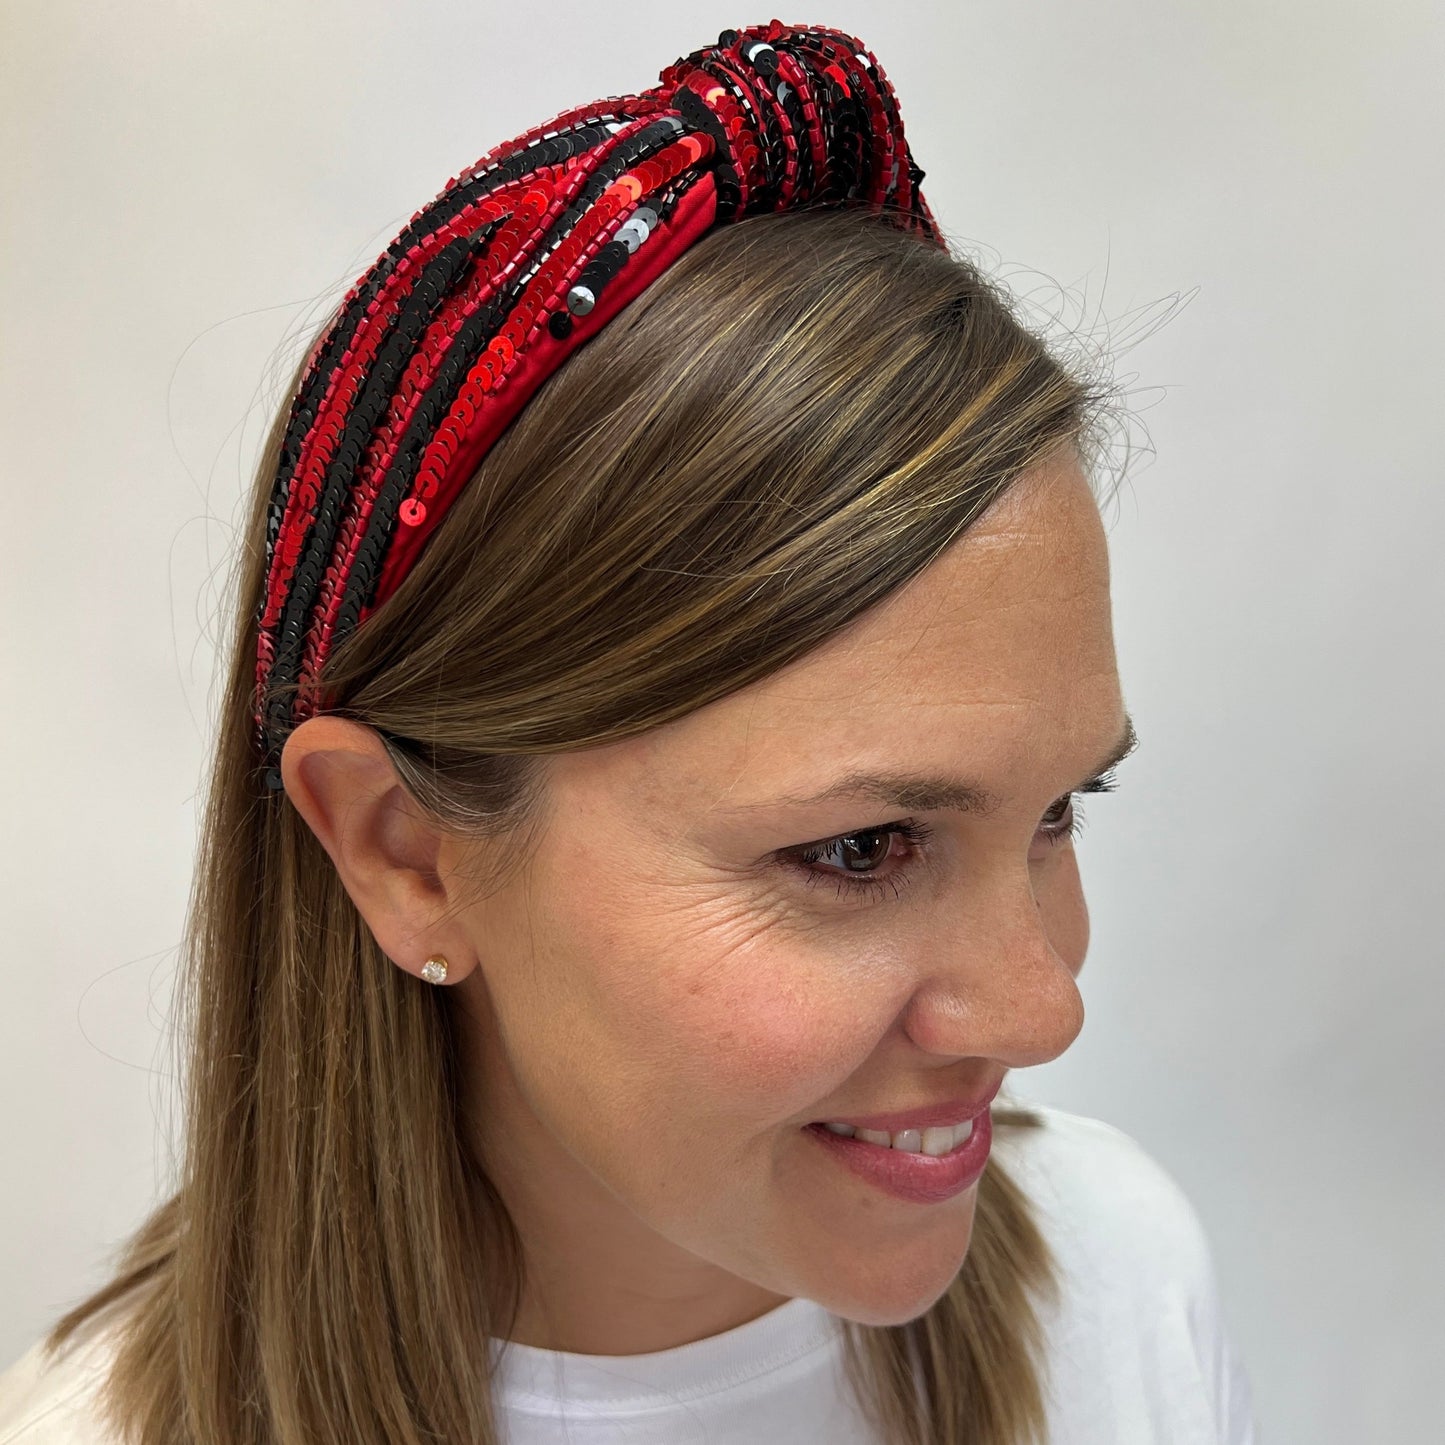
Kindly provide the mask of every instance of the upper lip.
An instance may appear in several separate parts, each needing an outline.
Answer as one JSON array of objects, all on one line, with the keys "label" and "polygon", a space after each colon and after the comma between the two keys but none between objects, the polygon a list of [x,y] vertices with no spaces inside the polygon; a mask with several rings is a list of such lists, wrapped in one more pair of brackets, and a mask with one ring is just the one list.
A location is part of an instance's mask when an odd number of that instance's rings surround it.
[{"label": "upper lip", "polygon": [[1001,1077],[986,1094],[922,1104],[899,1111],[867,1115],[836,1116],[822,1122],[844,1123],[856,1128],[893,1133],[909,1128],[939,1127],[959,1123],[982,1114],[998,1094],[1003,1082]]}]

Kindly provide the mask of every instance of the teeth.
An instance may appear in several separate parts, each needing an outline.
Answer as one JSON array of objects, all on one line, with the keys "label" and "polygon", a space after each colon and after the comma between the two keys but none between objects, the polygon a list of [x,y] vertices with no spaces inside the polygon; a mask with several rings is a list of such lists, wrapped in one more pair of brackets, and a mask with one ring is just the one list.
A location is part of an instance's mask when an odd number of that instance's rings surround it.
[{"label": "teeth", "polygon": [[923,1153],[935,1157],[948,1153],[970,1137],[973,1131],[974,1121],[968,1120],[956,1126],[908,1129],[892,1134],[887,1132],[858,1129],[846,1124],[828,1122],[823,1125],[830,1131],[844,1137],[856,1137],[866,1142],[907,1152]]}]

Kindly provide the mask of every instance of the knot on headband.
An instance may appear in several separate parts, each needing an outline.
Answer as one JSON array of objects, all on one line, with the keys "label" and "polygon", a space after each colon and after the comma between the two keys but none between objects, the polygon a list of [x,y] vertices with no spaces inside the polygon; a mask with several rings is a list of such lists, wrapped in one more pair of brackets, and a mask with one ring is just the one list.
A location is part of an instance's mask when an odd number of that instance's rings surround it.
[{"label": "knot on headband", "polygon": [[324,705],[316,681],[329,651],[394,593],[484,454],[546,377],[716,224],[809,205],[863,204],[942,246],[905,138],[896,97],[875,57],[855,38],[830,28],[785,26],[775,19],[765,26],[723,31],[716,44],[682,57],[661,72],[659,86],[565,112],[484,155],[415,216],[346,295],[333,323],[313,348],[292,401],[266,517],[266,584],[259,609],[253,717],[268,788],[280,789],[279,752],[290,729]]}]

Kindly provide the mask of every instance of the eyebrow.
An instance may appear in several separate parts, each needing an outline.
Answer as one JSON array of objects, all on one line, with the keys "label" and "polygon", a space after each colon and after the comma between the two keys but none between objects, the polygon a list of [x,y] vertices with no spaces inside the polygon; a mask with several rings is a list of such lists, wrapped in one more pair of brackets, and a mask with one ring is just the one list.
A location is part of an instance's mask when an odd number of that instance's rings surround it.
[{"label": "eyebrow", "polygon": [[[1003,804],[999,796],[977,785],[955,778],[895,771],[854,771],[847,773],[817,793],[805,794],[783,794],[761,807],[804,807],[844,798],[863,798],[912,811],[951,810],[988,816]],[[1138,739],[1132,719],[1126,714],[1123,733],[1085,781],[1074,790],[1086,790],[1137,749]],[[756,811],[751,807],[739,811]]]}]

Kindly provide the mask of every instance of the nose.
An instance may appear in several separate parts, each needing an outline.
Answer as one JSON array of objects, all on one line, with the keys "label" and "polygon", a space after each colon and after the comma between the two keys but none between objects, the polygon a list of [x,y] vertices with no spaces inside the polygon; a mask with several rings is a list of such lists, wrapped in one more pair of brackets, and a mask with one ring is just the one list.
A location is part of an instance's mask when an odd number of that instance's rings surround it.
[{"label": "nose", "polygon": [[1014,1069],[1050,1062],[1066,1051],[1082,1031],[1086,1011],[1072,968],[1054,947],[1027,878],[1011,882],[988,901],[970,909],[954,931],[938,939],[930,957],[919,960],[920,980],[901,1022],[914,1044],[927,1052],[958,1057],[988,1057]]}]

